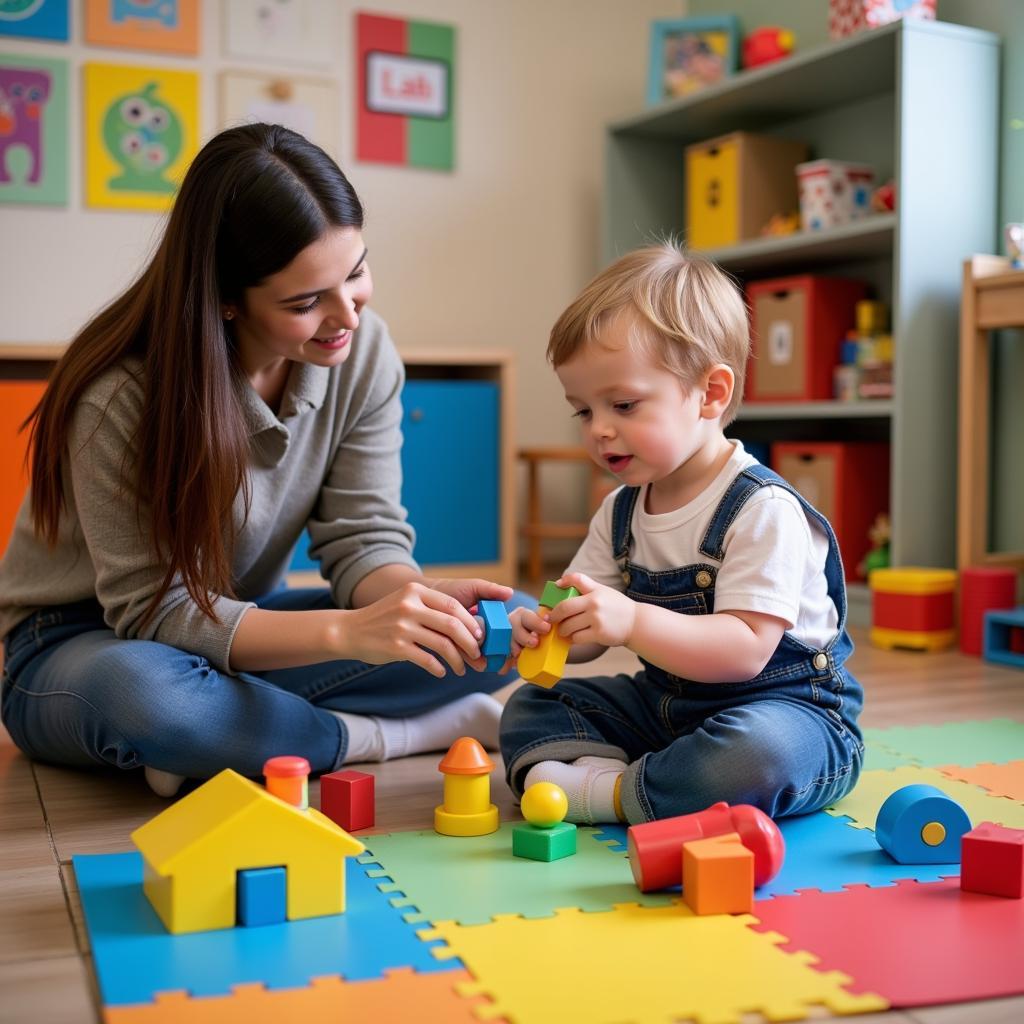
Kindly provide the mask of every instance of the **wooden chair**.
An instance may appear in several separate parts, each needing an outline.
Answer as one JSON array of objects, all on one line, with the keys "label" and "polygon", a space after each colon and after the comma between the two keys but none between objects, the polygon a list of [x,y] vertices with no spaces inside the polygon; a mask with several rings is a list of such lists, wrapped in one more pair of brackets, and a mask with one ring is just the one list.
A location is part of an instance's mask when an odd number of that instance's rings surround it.
[{"label": "wooden chair", "polygon": [[[590,458],[585,448],[574,446],[543,446],[519,449],[517,456],[527,464],[527,517],[520,529],[520,535],[527,540],[527,578],[535,583],[541,580],[543,571],[542,541],[554,539],[582,538],[586,534],[590,519],[606,495],[617,486],[617,482]],[[543,519],[540,468],[543,463],[552,461],[571,462],[583,462],[589,465],[588,502],[588,519],[583,522],[548,522]]]}]

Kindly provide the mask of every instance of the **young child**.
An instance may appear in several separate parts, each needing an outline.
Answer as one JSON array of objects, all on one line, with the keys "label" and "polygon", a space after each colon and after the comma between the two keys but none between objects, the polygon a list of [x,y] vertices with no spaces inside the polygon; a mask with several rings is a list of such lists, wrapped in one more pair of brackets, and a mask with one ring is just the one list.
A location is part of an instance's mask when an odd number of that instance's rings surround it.
[{"label": "young child", "polygon": [[558,585],[576,587],[581,595],[558,604],[547,622],[524,607],[513,612],[513,655],[553,627],[571,641],[570,661],[589,661],[610,646],[625,646],[639,656],[644,668],[634,676],[564,679],[551,689],[526,684],[513,695],[501,719],[501,743],[509,785],[517,796],[536,781],[555,782],[568,793],[570,821],[638,823],[701,810],[717,801],[752,804],[774,817],[814,811],[842,797],[857,781],[864,749],[857,721],[862,705],[862,688],[843,666],[853,647],[845,629],[847,606],[839,550],[829,522],[787,484],[722,433],[738,412],[749,343],[746,310],[736,286],[713,264],[668,244],[633,251],[596,277],[555,323],[547,352],[580,423],[588,453],[622,482],[596,512],[584,541]]}]

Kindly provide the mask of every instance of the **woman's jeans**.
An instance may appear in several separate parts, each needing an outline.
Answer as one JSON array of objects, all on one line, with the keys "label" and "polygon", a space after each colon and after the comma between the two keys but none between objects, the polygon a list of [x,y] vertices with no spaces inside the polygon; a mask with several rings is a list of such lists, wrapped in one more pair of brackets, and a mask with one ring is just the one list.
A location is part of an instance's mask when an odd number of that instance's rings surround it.
[{"label": "woman's jeans", "polygon": [[[286,753],[307,757],[314,774],[336,770],[344,761],[349,738],[344,723],[327,709],[361,715],[411,718],[476,691],[494,692],[515,677],[467,669],[462,678],[450,671],[441,680],[407,661],[379,666],[344,660],[254,674],[224,675],[204,658],[158,642],[119,639],[104,624],[100,604],[91,600],[39,610],[20,623],[6,638],[2,694],[2,719],[16,744],[32,759],[68,766],[106,765],[126,769],[144,765],[191,777],[208,778],[226,767],[256,778],[267,758]],[[255,603],[263,609],[292,611],[333,607],[328,589],[279,589]],[[516,592],[506,606],[536,605],[527,595]]]}]

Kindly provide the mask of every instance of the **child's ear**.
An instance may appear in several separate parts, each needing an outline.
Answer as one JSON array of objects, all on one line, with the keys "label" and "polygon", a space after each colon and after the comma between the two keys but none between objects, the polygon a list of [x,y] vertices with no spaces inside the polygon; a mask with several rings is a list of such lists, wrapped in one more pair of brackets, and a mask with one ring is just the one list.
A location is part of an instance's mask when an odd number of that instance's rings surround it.
[{"label": "child's ear", "polygon": [[702,418],[713,419],[721,417],[725,412],[732,398],[735,386],[735,376],[733,370],[725,364],[715,364],[708,373],[705,384],[701,413]]}]

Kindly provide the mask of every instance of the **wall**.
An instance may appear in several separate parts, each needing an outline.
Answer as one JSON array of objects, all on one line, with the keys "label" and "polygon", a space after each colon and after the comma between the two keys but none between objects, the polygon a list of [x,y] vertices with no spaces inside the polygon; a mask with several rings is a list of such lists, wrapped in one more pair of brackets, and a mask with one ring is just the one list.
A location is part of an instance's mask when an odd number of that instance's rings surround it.
[{"label": "wall", "polygon": [[[938,0],[937,11],[940,20],[972,26],[999,34],[1003,38],[1000,133],[1000,224],[1024,220],[1024,4],[1017,0]],[[992,467],[996,479],[990,525],[991,547],[995,550],[1024,551],[1024,473],[1019,472],[1024,454],[1024,407],[1018,398],[1024,390],[1024,331],[1002,332],[995,342],[992,407],[993,427]],[[799,50],[828,43],[827,0],[776,0],[769,6],[761,0],[688,0],[688,13],[693,16],[726,13],[738,14],[745,33],[765,23],[790,28],[795,32]]]},{"label": "wall", "polygon": [[[346,38],[340,40],[337,79],[342,90],[343,146],[341,161],[367,206],[366,234],[377,287],[374,304],[389,321],[399,346],[500,347],[518,353],[520,383],[518,413],[521,443],[567,442],[576,437],[561,392],[542,358],[548,330],[561,309],[598,268],[600,199],[603,175],[603,126],[642,107],[650,19],[678,16],[683,5],[676,0],[409,0],[379,12],[456,24],[456,172],[449,174],[355,163],[352,156],[352,13],[366,5],[340,1]],[[79,64],[85,60],[198,68],[202,73],[202,138],[216,130],[216,73],[223,69],[253,67],[255,62],[221,58],[219,4],[204,0],[201,57],[194,59],[84,46],[76,23],[69,46],[0,38],[0,51],[60,57],[71,61],[71,202],[67,210],[0,206],[0,342],[66,341],[81,322],[129,282],[160,232],[161,219],[154,215],[82,209]],[[582,505],[582,484],[558,505]]]}]

